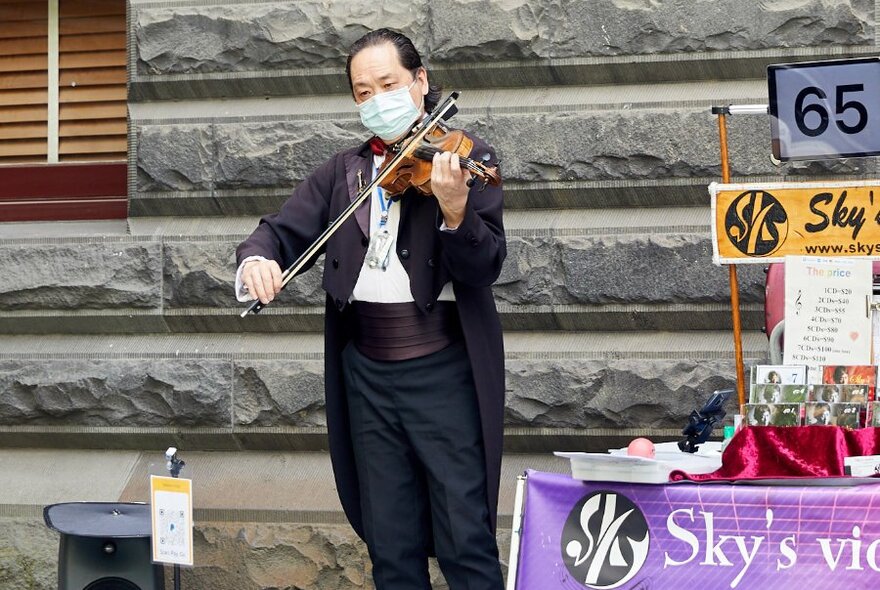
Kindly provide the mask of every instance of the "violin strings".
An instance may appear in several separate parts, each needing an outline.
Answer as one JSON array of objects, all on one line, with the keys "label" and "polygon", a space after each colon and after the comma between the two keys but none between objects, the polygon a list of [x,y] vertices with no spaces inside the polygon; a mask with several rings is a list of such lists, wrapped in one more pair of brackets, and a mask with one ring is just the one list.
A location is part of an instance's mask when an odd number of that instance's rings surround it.
[{"label": "violin strings", "polygon": [[[466,169],[483,177],[488,174],[483,165],[475,160],[465,156],[459,156],[460,163],[463,164]],[[426,157],[423,159],[433,158],[433,155],[442,151],[438,148],[428,145],[418,147],[415,155]]]}]

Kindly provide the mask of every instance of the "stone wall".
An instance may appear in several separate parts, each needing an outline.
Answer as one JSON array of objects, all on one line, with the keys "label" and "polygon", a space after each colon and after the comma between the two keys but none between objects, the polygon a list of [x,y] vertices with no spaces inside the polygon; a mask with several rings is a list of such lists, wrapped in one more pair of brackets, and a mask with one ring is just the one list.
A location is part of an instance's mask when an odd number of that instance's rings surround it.
[{"label": "stone wall", "polygon": [[[0,387],[5,393],[0,405],[0,426],[207,427],[235,432],[236,427],[273,426],[320,427],[325,425],[321,362],[288,358],[273,360],[185,360],[173,357],[154,359],[52,359],[36,363],[31,359],[0,361]],[[507,361],[507,425],[523,427],[606,428],[641,428],[674,429],[682,424],[682,413],[694,408],[706,391],[731,386],[733,376],[728,363],[713,359],[624,359],[556,358],[544,360],[524,358]]]},{"label": "stone wall", "polygon": [[[716,122],[708,112],[689,108],[676,112],[585,110],[582,105],[560,105],[551,112],[514,112],[518,107],[479,105],[464,109],[454,121],[492,142],[502,163],[504,180],[515,192],[511,206],[519,206],[519,193],[527,193],[535,203],[529,207],[559,207],[550,197],[541,194],[546,183],[580,188],[577,206],[594,209],[628,204],[608,195],[607,182],[649,182],[660,194],[641,201],[642,206],[694,205],[706,202],[705,186],[720,176]],[[137,134],[137,183],[133,188],[132,215],[169,215],[171,211],[191,215],[256,215],[277,209],[298,182],[335,152],[364,140],[364,133],[350,112],[329,123],[296,119],[295,114],[274,122],[220,122],[143,124]],[[773,164],[766,150],[754,150],[753,145],[770,146],[770,126],[762,118],[738,118],[730,122],[731,174],[743,181],[749,177],[818,178],[832,175],[859,176],[875,168],[872,160],[858,159]],[[698,198],[679,195],[665,187],[672,183],[697,188]]]},{"label": "stone wall", "polygon": [[[0,271],[23,279],[0,286],[0,304],[12,311],[39,310],[61,316],[84,310],[129,310],[161,312],[190,307],[238,308],[230,294],[235,275],[234,250],[239,240],[219,241],[202,236],[184,240],[177,238],[99,241],[34,248],[32,244],[0,244]],[[728,296],[727,274],[711,264],[711,241],[705,233],[646,234],[635,228],[631,233],[564,236],[508,236],[508,257],[494,291],[499,304],[526,305],[597,304],[619,302],[658,303],[725,302]],[[279,298],[282,305],[323,306],[325,296],[320,286],[321,263],[316,269],[294,280]],[[761,301],[764,275],[758,267],[746,267],[742,273],[741,293],[745,302]],[[669,265],[681,265],[676,274],[668,274]],[[624,281],[615,270],[627,269]]]},{"label": "stone wall", "polygon": [[542,1],[443,0],[418,2],[386,2],[380,6],[367,2],[227,3],[215,6],[147,7],[138,10],[133,24],[137,47],[137,73],[152,75],[334,67],[344,62],[347,46],[369,29],[390,25],[408,35],[434,63],[489,62],[557,58],[621,56],[839,46],[872,46],[874,42],[874,1],[807,0],[803,2],[746,0],[735,4],[689,0],[670,3],[650,0]]},{"label": "stone wall", "polygon": [[[311,170],[335,151],[364,140],[343,72],[347,46],[367,30],[389,24],[409,35],[427,58],[433,81],[463,91],[454,123],[487,138],[502,160],[509,256],[494,291],[505,331],[507,390],[505,462],[517,464],[502,482],[502,556],[507,554],[514,470],[544,463],[555,449],[601,450],[640,435],[664,441],[677,435],[688,413],[713,390],[734,385],[728,270],[712,265],[708,184],[720,178],[717,131],[711,105],[767,103],[767,64],[877,55],[876,0],[674,0],[418,0],[414,2],[128,0],[129,78],[129,220],[119,225],[36,224],[0,228],[0,339],[0,457],[27,475],[0,487],[0,587],[54,588],[57,538],[40,523],[39,512],[46,502],[78,500],[56,484],[57,470],[30,469],[29,450],[65,450],[88,466],[101,448],[156,452],[172,443],[188,452],[211,451],[217,466],[197,502],[196,569],[184,571],[184,587],[244,589],[301,588],[372,588],[367,557],[337,507],[308,508],[316,495],[334,496],[329,467],[314,467],[314,457],[327,458],[323,402],[321,261],[258,317],[238,318],[242,306],[231,298],[235,245],[251,231],[260,216],[274,211]],[[878,174],[876,158],[778,164],[769,157],[769,124],[764,117],[734,116],[729,119],[731,167],[735,182],[866,178]],[[749,363],[766,359],[761,266],[739,267],[745,354]],[[283,454],[247,498],[229,482],[250,471],[255,456]],[[256,521],[243,511],[272,491],[279,496],[272,521]],[[82,473],[80,486],[100,489],[107,499],[133,498]],[[123,474],[141,483],[144,465]],[[298,485],[286,485],[290,474],[303,475]]]}]

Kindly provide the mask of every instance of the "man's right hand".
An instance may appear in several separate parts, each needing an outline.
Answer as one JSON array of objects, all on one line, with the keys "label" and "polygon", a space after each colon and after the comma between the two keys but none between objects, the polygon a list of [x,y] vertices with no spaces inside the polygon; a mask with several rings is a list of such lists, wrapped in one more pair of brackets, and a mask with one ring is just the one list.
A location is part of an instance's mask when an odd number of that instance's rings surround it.
[{"label": "man's right hand", "polygon": [[257,298],[264,305],[272,301],[281,289],[282,285],[282,272],[278,263],[273,260],[253,260],[246,263],[242,269],[241,278],[244,285],[249,293]]}]

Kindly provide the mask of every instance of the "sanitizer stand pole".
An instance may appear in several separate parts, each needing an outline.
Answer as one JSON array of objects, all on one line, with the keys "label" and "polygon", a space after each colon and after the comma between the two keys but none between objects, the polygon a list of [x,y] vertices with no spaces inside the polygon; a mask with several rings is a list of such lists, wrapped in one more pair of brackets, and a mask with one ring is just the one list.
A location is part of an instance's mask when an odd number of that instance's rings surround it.
[{"label": "sanitizer stand pole", "polygon": [[[728,264],[731,301],[732,325],[733,326],[736,368],[736,386],[740,408],[746,403],[745,392],[745,376],[742,341],[742,331],[737,273],[736,264]],[[722,182],[726,184],[730,182],[730,174],[726,117],[730,112],[730,107],[712,107],[712,113],[718,116],[721,163]]]}]

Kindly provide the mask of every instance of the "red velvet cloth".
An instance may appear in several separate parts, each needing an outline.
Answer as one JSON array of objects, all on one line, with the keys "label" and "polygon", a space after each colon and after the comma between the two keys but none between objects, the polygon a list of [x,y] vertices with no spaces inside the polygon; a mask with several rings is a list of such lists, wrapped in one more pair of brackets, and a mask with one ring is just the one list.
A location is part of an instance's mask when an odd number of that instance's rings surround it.
[{"label": "red velvet cloth", "polygon": [[670,474],[670,481],[688,480],[698,482],[704,481],[783,478],[844,477],[844,458],[848,456],[859,456],[880,454],[880,428],[868,428],[853,430],[830,426],[774,427],[768,425],[741,428],[722,453],[722,467],[714,472],[706,474],[689,474],[682,471],[675,471]]}]

